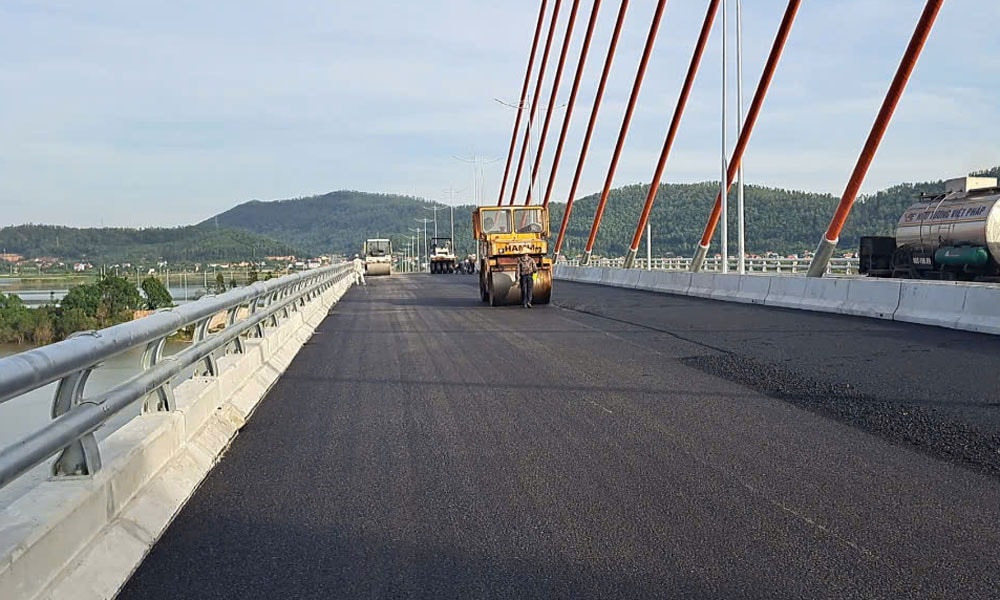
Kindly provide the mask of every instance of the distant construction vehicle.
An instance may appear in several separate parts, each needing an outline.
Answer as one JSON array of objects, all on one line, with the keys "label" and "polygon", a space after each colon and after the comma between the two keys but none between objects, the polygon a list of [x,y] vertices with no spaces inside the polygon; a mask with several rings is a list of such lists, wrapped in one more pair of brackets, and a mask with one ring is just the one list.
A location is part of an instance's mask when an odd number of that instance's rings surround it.
[{"label": "distant construction vehicle", "polygon": [[457,260],[453,250],[452,239],[449,237],[435,237],[431,239],[430,258],[430,273],[437,274],[454,273],[457,269]]},{"label": "distant construction vehicle", "polygon": [[365,267],[365,272],[367,276],[379,276],[391,274],[391,265],[393,260],[391,243],[390,239],[374,238],[365,240],[363,251]]},{"label": "distant construction vehicle", "polygon": [[517,272],[518,257],[526,252],[535,260],[538,270],[534,277],[533,304],[547,304],[551,298],[553,261],[547,257],[549,232],[549,219],[547,209],[540,206],[524,206],[520,207],[479,207],[473,211],[473,233],[478,245],[479,269],[479,283],[481,299],[495,306],[521,303]]}]

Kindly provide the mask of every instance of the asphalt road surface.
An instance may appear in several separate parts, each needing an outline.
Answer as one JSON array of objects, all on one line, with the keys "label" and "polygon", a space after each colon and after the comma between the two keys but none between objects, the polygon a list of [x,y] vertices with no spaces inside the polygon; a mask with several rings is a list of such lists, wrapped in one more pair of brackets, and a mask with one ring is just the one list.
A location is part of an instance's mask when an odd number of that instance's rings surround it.
[{"label": "asphalt road surface", "polygon": [[489,308],[479,300],[474,277],[465,275],[406,275],[370,279],[336,305],[126,586],[120,598],[1000,598],[1000,339],[928,327],[557,282],[550,306]]}]

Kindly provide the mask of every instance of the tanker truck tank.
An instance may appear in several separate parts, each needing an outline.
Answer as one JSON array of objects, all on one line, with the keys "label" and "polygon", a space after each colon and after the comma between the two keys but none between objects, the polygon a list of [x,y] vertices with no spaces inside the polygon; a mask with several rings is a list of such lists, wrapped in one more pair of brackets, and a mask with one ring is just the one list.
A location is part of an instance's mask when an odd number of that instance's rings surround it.
[{"label": "tanker truck tank", "polygon": [[873,276],[953,280],[1000,280],[1000,190],[994,177],[964,177],[947,181],[944,193],[921,197],[904,211],[897,224],[894,238],[876,237],[862,237],[859,258],[861,272]]}]

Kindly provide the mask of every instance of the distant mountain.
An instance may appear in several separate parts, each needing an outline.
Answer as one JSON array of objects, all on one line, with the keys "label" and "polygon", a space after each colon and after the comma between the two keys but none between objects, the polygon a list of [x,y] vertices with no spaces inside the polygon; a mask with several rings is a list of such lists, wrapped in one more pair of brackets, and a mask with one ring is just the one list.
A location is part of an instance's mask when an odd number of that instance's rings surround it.
[{"label": "distant mountain", "polygon": [[[359,252],[365,239],[373,237],[391,237],[397,248],[404,242],[404,238],[414,234],[410,229],[420,229],[422,238],[424,224],[418,220],[430,219],[427,228],[428,239],[433,236],[435,212],[439,236],[450,237],[452,211],[449,207],[414,197],[389,194],[379,194],[354,191],[337,191],[317,196],[266,202],[255,200],[241,204],[201,223],[197,227],[218,226],[246,230],[304,248],[313,254],[326,252],[349,254]],[[472,206],[454,207],[455,236],[459,251],[471,252],[471,218]]]},{"label": "distant mountain", "polygon": [[[433,217],[431,207],[437,207],[438,232],[445,237],[450,230],[450,208],[413,197],[340,190],[319,196],[269,202],[253,201],[244,203],[198,225],[207,226],[217,221],[221,226],[244,229],[317,252],[356,253],[366,237],[392,236],[398,248],[411,229],[423,227],[417,220]],[[787,254],[814,250],[840,199],[832,195],[748,185],[745,190],[747,251],[754,253],[772,251]],[[718,181],[689,184],[661,184],[651,216],[654,254],[691,255],[702,232],[719,186]],[[943,191],[943,181],[901,184],[857,200],[839,243],[841,251],[855,251],[860,235],[891,234],[901,213],[921,192],[934,193]],[[611,190],[594,249],[596,255],[623,256],[628,249],[649,185],[637,184]],[[584,249],[599,198],[594,194],[575,201],[562,253],[573,256]],[[454,207],[456,243],[460,253],[474,252],[470,222],[473,205]],[[735,188],[730,197],[729,226],[731,252],[735,252],[737,235]],[[558,231],[566,204],[552,202],[550,216],[553,232]],[[1000,176],[1000,166],[973,175]],[[716,231],[711,252],[718,252],[720,234]]]},{"label": "distant mountain", "polygon": [[[456,249],[460,255],[475,252],[471,232],[472,205],[451,207],[410,196],[349,191],[338,191],[316,196],[274,201],[248,201],[194,226],[166,229],[83,229],[38,225],[25,225],[0,229],[0,248],[29,257],[56,256],[102,263],[164,259],[170,261],[225,261],[272,255],[315,255],[323,253],[352,254],[359,251],[366,237],[390,237],[399,250],[418,229],[422,237],[425,218],[428,238],[433,236],[435,215],[439,236],[450,236],[453,213]],[[840,199],[832,195],[748,185],[745,194],[748,251],[755,254],[770,251],[788,254],[814,250]],[[718,190],[718,182],[704,182],[694,184],[661,184],[652,214],[653,252],[657,255],[692,255]],[[840,251],[855,251],[861,235],[891,234],[901,213],[921,192],[934,193],[943,191],[943,180],[920,183],[904,183],[858,199],[839,242]],[[595,255],[622,256],[628,249],[649,185],[637,184],[611,190],[594,249]],[[568,257],[583,251],[599,198],[595,194],[577,200],[569,222],[563,252]],[[729,225],[731,253],[737,248],[735,189],[730,198]],[[558,231],[565,208],[563,202],[550,204],[553,233]],[[1000,177],[999,166],[971,174]],[[717,231],[710,252],[718,252],[719,235]]]},{"label": "distant mountain", "polygon": [[303,255],[303,251],[293,245],[243,230],[188,226],[173,228],[76,228],[47,225],[22,225],[0,228],[0,247],[11,253],[21,254],[27,258],[44,257],[58,257],[68,261],[87,261],[93,264],[109,264],[123,262],[150,264],[162,259],[167,261],[218,262],[237,260],[249,260],[254,257],[272,256]]}]

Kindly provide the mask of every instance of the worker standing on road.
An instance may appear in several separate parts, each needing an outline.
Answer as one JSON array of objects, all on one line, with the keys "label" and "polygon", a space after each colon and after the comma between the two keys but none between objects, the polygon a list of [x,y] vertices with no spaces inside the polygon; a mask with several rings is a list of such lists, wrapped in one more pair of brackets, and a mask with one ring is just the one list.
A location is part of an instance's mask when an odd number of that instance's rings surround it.
[{"label": "worker standing on road", "polygon": [[532,308],[533,277],[538,269],[537,265],[526,249],[518,259],[517,268],[521,291],[521,297],[522,305],[526,308]]},{"label": "worker standing on road", "polygon": [[365,266],[364,268],[364,263],[360,258],[358,254],[355,254],[353,261],[355,276],[355,285],[366,285],[364,274]]}]

